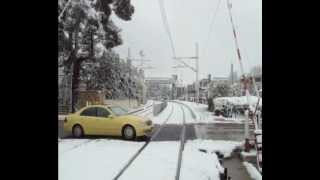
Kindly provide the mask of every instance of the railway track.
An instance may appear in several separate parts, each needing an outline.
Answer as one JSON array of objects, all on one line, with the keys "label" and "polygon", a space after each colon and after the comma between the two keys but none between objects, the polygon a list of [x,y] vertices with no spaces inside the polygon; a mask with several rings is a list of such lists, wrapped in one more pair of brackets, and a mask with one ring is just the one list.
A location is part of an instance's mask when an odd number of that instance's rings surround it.
[{"label": "railway track", "polygon": [[153,105],[150,105],[146,107],[145,108],[136,110],[131,112],[128,113],[130,114],[141,114],[150,110],[150,108],[151,110]]},{"label": "railway track", "polygon": [[125,165],[118,173],[113,179],[114,180],[118,180],[121,176],[128,168],[132,163],[141,153],[148,145],[148,144],[156,138],[161,130],[168,121],[172,115],[174,111],[174,107],[173,105],[171,111],[169,115],[163,123],[162,123],[160,128],[158,129],[157,130],[145,144],[140,148],[138,150],[129,160]]},{"label": "railway track", "polygon": [[[151,142],[155,140],[155,139],[159,134],[161,130],[167,123],[172,115],[174,111],[174,106],[172,106],[171,112],[164,122],[162,123],[160,127],[144,145],[133,155],[125,165],[113,179],[114,180],[118,180],[130,166],[133,162],[146,148],[149,144]],[[186,132],[186,117],[185,108],[184,110],[185,105],[178,103],[172,102],[179,105],[181,109],[183,118],[182,119],[182,130],[180,136],[180,143],[178,153],[178,160],[175,175],[175,180],[179,180],[180,176],[180,172],[183,158],[183,152],[186,139],[185,140]]]},{"label": "railway track", "polygon": [[[137,151],[120,170],[113,179],[116,180],[120,179],[125,172],[130,168],[132,164],[148,146],[150,142],[154,142],[156,138],[167,124],[170,119],[172,119],[172,115],[175,114],[177,109],[181,108],[182,116],[178,117],[182,119],[181,131],[180,136],[180,140],[178,152],[178,159],[176,167],[175,178],[175,180],[179,180],[180,176],[180,172],[183,160],[183,154],[186,138],[186,130],[187,132],[186,123],[186,109],[190,111],[190,109],[186,108],[185,105],[178,103],[173,102],[171,105],[172,106],[169,114],[163,122],[161,123],[159,128],[155,130],[155,131],[152,135]],[[79,143],[64,151],[60,154],[64,154],[77,148],[85,145],[91,142],[99,140],[100,139],[89,139],[85,141],[80,143]],[[172,176],[173,174],[174,176],[174,170],[173,172]]]},{"label": "railway track", "polygon": [[136,113],[134,114],[140,116],[145,116],[146,117],[153,113],[153,108],[151,108],[153,107],[149,108],[143,111]]},{"label": "railway track", "polygon": [[178,159],[178,163],[176,173],[175,180],[179,180],[180,176],[180,171],[182,162],[182,158],[185,142],[185,133],[186,129],[185,122],[185,112],[181,104],[180,105],[181,109],[183,113],[183,121],[182,130],[180,138],[180,145]]}]

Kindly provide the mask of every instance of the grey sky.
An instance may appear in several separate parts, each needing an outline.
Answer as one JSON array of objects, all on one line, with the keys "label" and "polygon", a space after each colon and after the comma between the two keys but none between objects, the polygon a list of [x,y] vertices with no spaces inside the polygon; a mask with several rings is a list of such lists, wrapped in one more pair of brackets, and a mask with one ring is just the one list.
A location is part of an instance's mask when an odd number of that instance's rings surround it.
[{"label": "grey sky", "polygon": [[[228,76],[230,72],[230,65],[232,61],[236,70],[240,75],[239,64],[236,56],[236,52],[232,33],[232,29],[227,10],[226,0],[221,1],[212,30],[208,39],[209,28],[214,11],[219,0],[164,0],[166,12],[177,56],[195,56],[195,42],[199,42],[199,53],[200,59],[199,63],[200,71],[200,78],[208,77],[206,76],[211,73],[213,77],[218,76]],[[158,0],[130,0],[135,7],[135,12],[131,21],[126,22],[118,19],[113,16],[112,18],[122,30],[121,34],[125,43],[115,49],[120,55],[123,58],[127,57],[129,46],[131,51],[131,56],[135,58],[140,58],[139,51],[143,50],[146,58],[152,61],[145,64],[157,67],[154,69],[146,70],[146,76],[155,76],[166,77],[176,74],[183,79],[183,83],[192,83],[195,79],[195,74],[189,69],[174,69],[171,67],[177,64],[172,58],[173,56],[168,35],[166,34],[161,17]],[[262,64],[262,0],[231,0],[233,16],[238,33],[241,54],[242,54],[244,68],[246,72],[253,66]],[[193,60],[186,60],[189,64],[194,66]]]}]

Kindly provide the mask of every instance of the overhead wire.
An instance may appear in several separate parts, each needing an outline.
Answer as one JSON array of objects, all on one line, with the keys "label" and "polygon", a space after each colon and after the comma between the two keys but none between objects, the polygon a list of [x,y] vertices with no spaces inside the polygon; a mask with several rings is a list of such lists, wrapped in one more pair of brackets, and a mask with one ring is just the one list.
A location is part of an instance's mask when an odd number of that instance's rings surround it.
[{"label": "overhead wire", "polygon": [[176,53],[173,40],[171,30],[170,32],[170,28],[166,14],[165,8],[163,0],[158,0],[160,9],[161,16],[163,23],[165,29],[167,34],[168,34],[169,39],[172,52],[174,57],[176,57]]},{"label": "overhead wire", "polygon": [[218,11],[220,6],[221,0],[218,0],[218,2],[216,6],[215,7],[215,11],[214,9],[213,14],[210,22],[211,22],[209,26],[209,29],[207,39],[205,46],[206,47],[205,50],[205,55],[207,55],[210,38],[210,35],[213,28],[213,26],[215,22],[217,14]]}]

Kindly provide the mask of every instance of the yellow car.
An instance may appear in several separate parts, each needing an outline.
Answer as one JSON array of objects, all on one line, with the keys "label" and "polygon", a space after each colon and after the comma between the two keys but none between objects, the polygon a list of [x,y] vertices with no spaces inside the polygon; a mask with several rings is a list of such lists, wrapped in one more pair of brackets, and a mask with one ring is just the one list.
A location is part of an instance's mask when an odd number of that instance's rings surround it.
[{"label": "yellow car", "polygon": [[140,136],[144,136],[151,132],[153,128],[153,124],[150,119],[128,114],[128,111],[123,108],[119,106],[111,105],[92,105],[83,108],[77,112],[69,115],[65,118],[64,123],[64,130],[67,132],[72,133],[73,136],[77,138],[83,137],[85,135],[100,135],[121,136],[127,140],[132,140]]}]

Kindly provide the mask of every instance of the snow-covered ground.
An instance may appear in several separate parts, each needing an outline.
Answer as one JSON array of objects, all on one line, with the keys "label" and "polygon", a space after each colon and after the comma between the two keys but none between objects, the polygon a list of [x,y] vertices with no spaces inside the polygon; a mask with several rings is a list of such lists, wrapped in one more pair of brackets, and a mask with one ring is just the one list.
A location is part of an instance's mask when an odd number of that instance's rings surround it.
[{"label": "snow-covered ground", "polygon": [[[161,124],[166,121],[170,114],[171,114],[171,115],[169,120],[168,120],[166,124],[183,124],[183,119],[181,106],[183,108],[185,113],[185,117],[186,123],[195,123],[195,120],[193,119],[191,114],[188,109],[176,103],[170,102],[169,101],[167,106],[159,115],[155,116],[147,116],[152,120],[154,124]],[[173,112],[172,114],[171,113],[173,107]]]},{"label": "snow-covered ground", "polygon": [[[59,143],[59,180],[67,180],[72,179],[83,180],[92,179],[97,180],[108,179],[112,179],[145,142],[133,142],[118,140],[96,139],[58,139]],[[241,146],[244,142],[233,141],[209,140],[199,139],[186,141],[180,174],[180,179],[185,180],[197,179],[202,180],[215,179],[219,180],[219,172],[223,172],[223,168],[219,163],[217,156],[214,152],[218,151],[224,155],[224,157],[229,157],[231,153],[237,146]],[[154,179],[152,180],[174,179],[177,167],[179,147],[179,141],[152,141],[148,145],[131,165],[123,174],[119,179],[138,179],[145,180]],[[208,122],[212,116],[206,109],[206,105],[189,102],[184,103],[189,106],[196,115],[195,120],[187,107],[181,105],[173,102],[168,102],[168,106],[159,115],[155,116],[147,113],[155,124],[161,124],[168,118],[171,113],[173,107],[173,112],[167,124],[183,124],[182,107],[185,114],[185,119],[187,123]],[[243,163],[255,178],[257,176],[250,165]],[[205,149],[209,153],[200,152],[199,149]]]},{"label": "snow-covered ground", "polygon": [[166,108],[160,113],[157,116],[153,116],[153,114],[149,115],[148,117],[152,120],[154,124],[161,124],[167,119],[170,114],[172,110],[172,106],[174,106],[173,104],[169,103],[168,103]]},{"label": "snow-covered ground", "polygon": [[[185,180],[209,180],[207,179],[215,180],[219,180],[219,174],[224,172],[224,169],[219,162],[217,155],[214,153],[208,153],[200,152],[199,149],[202,146],[199,146],[200,143],[196,141],[187,141],[185,145],[185,148],[183,152],[182,164],[180,174],[180,179]],[[209,143],[204,141],[202,145],[206,144]],[[221,150],[223,149],[218,149]]]},{"label": "snow-covered ground", "polygon": [[183,112],[181,111],[184,111],[185,115],[185,123],[197,123],[198,121],[196,117],[195,119],[192,115],[192,114],[188,108],[182,105],[175,102],[168,102],[168,105],[166,109],[158,116],[154,117],[154,123],[159,124],[160,124],[167,118],[171,111],[173,106],[173,112],[171,116],[169,121],[165,124],[183,124],[183,115],[182,117]]},{"label": "snow-covered ground", "polygon": [[84,144],[74,149],[64,152],[69,148],[79,143],[84,143],[80,141],[88,141],[84,139],[79,140],[62,140],[62,142],[59,142],[59,153],[58,172],[59,180],[70,180],[74,179],[79,180],[87,180],[91,179],[98,180],[112,179],[116,174],[119,170],[129,159],[143,144],[143,142],[134,142],[111,140],[103,140],[103,139]]},{"label": "snow-covered ground", "polygon": [[[197,104],[193,102],[181,101],[176,101],[178,102],[187,105],[189,108],[174,102],[168,102],[167,108],[164,109],[159,115],[155,116],[151,112],[151,110],[137,115],[144,116],[145,116],[149,118],[156,124],[162,124],[169,115],[173,106],[173,111],[174,111],[171,118],[170,119],[167,123],[168,124],[182,124],[182,123],[181,119],[174,117],[177,115],[181,114],[181,106],[183,107],[185,114],[186,118],[185,119],[186,123],[190,124],[191,123],[243,123],[243,118],[227,118],[215,116],[211,112],[207,111],[207,105],[203,104]],[[195,117],[192,116],[192,111],[193,112],[195,116]]]},{"label": "snow-covered ground", "polygon": [[[101,139],[88,141],[87,139],[76,140],[70,139],[68,140],[61,140],[59,143],[59,180],[68,180],[73,179],[82,180],[95,179],[93,180],[112,179],[128,161],[131,157],[143,144],[143,142],[132,142],[117,140],[109,140]],[[226,141],[198,140],[186,141],[180,174],[181,180],[206,180],[209,178],[212,180],[218,180],[219,172],[223,172],[223,169],[219,163],[215,153],[210,153],[217,150],[228,156],[233,149],[240,143],[236,142]],[[179,145],[178,141],[161,141],[157,142],[151,142],[146,148],[123,174],[120,179],[162,180],[167,179],[174,179],[176,171],[178,158]],[[209,150],[207,154],[199,151],[200,148]],[[81,145],[71,150],[69,149],[80,144]]]},{"label": "snow-covered ground", "polygon": [[243,164],[246,168],[250,176],[253,180],[262,180],[262,176],[258,170],[257,171],[257,167],[256,169],[252,164],[247,162],[243,162]]},{"label": "snow-covered ground", "polygon": [[85,139],[59,139],[59,147],[58,145],[59,154],[63,154],[68,151],[73,149],[74,148],[85,144],[93,140]]},{"label": "snow-covered ground", "polygon": [[151,142],[147,147],[137,158],[131,165],[123,174],[120,178],[122,180],[138,179],[145,180],[159,180],[174,179],[178,160],[179,141],[171,141],[169,142]]},{"label": "snow-covered ground", "polygon": [[[181,105],[180,105],[176,103],[172,103],[168,102],[173,106],[173,109],[174,107],[173,112],[169,120],[166,124],[183,124],[183,112],[181,108]],[[184,110],[185,112],[187,111],[185,110]]]},{"label": "snow-covered ground", "polygon": [[233,141],[215,140],[209,140],[195,139],[197,140],[187,141],[187,146],[190,146],[194,148],[206,149],[209,152],[213,152],[218,151],[224,155],[224,157],[230,157],[231,154],[233,150],[239,146],[243,145],[243,142],[237,141]]},{"label": "snow-covered ground", "polygon": [[244,117],[234,118],[227,118],[220,116],[214,116],[213,113],[208,111],[208,105],[192,102],[184,101],[176,101],[186,105],[189,106],[196,116],[196,122],[199,123],[243,123],[244,119]]}]

